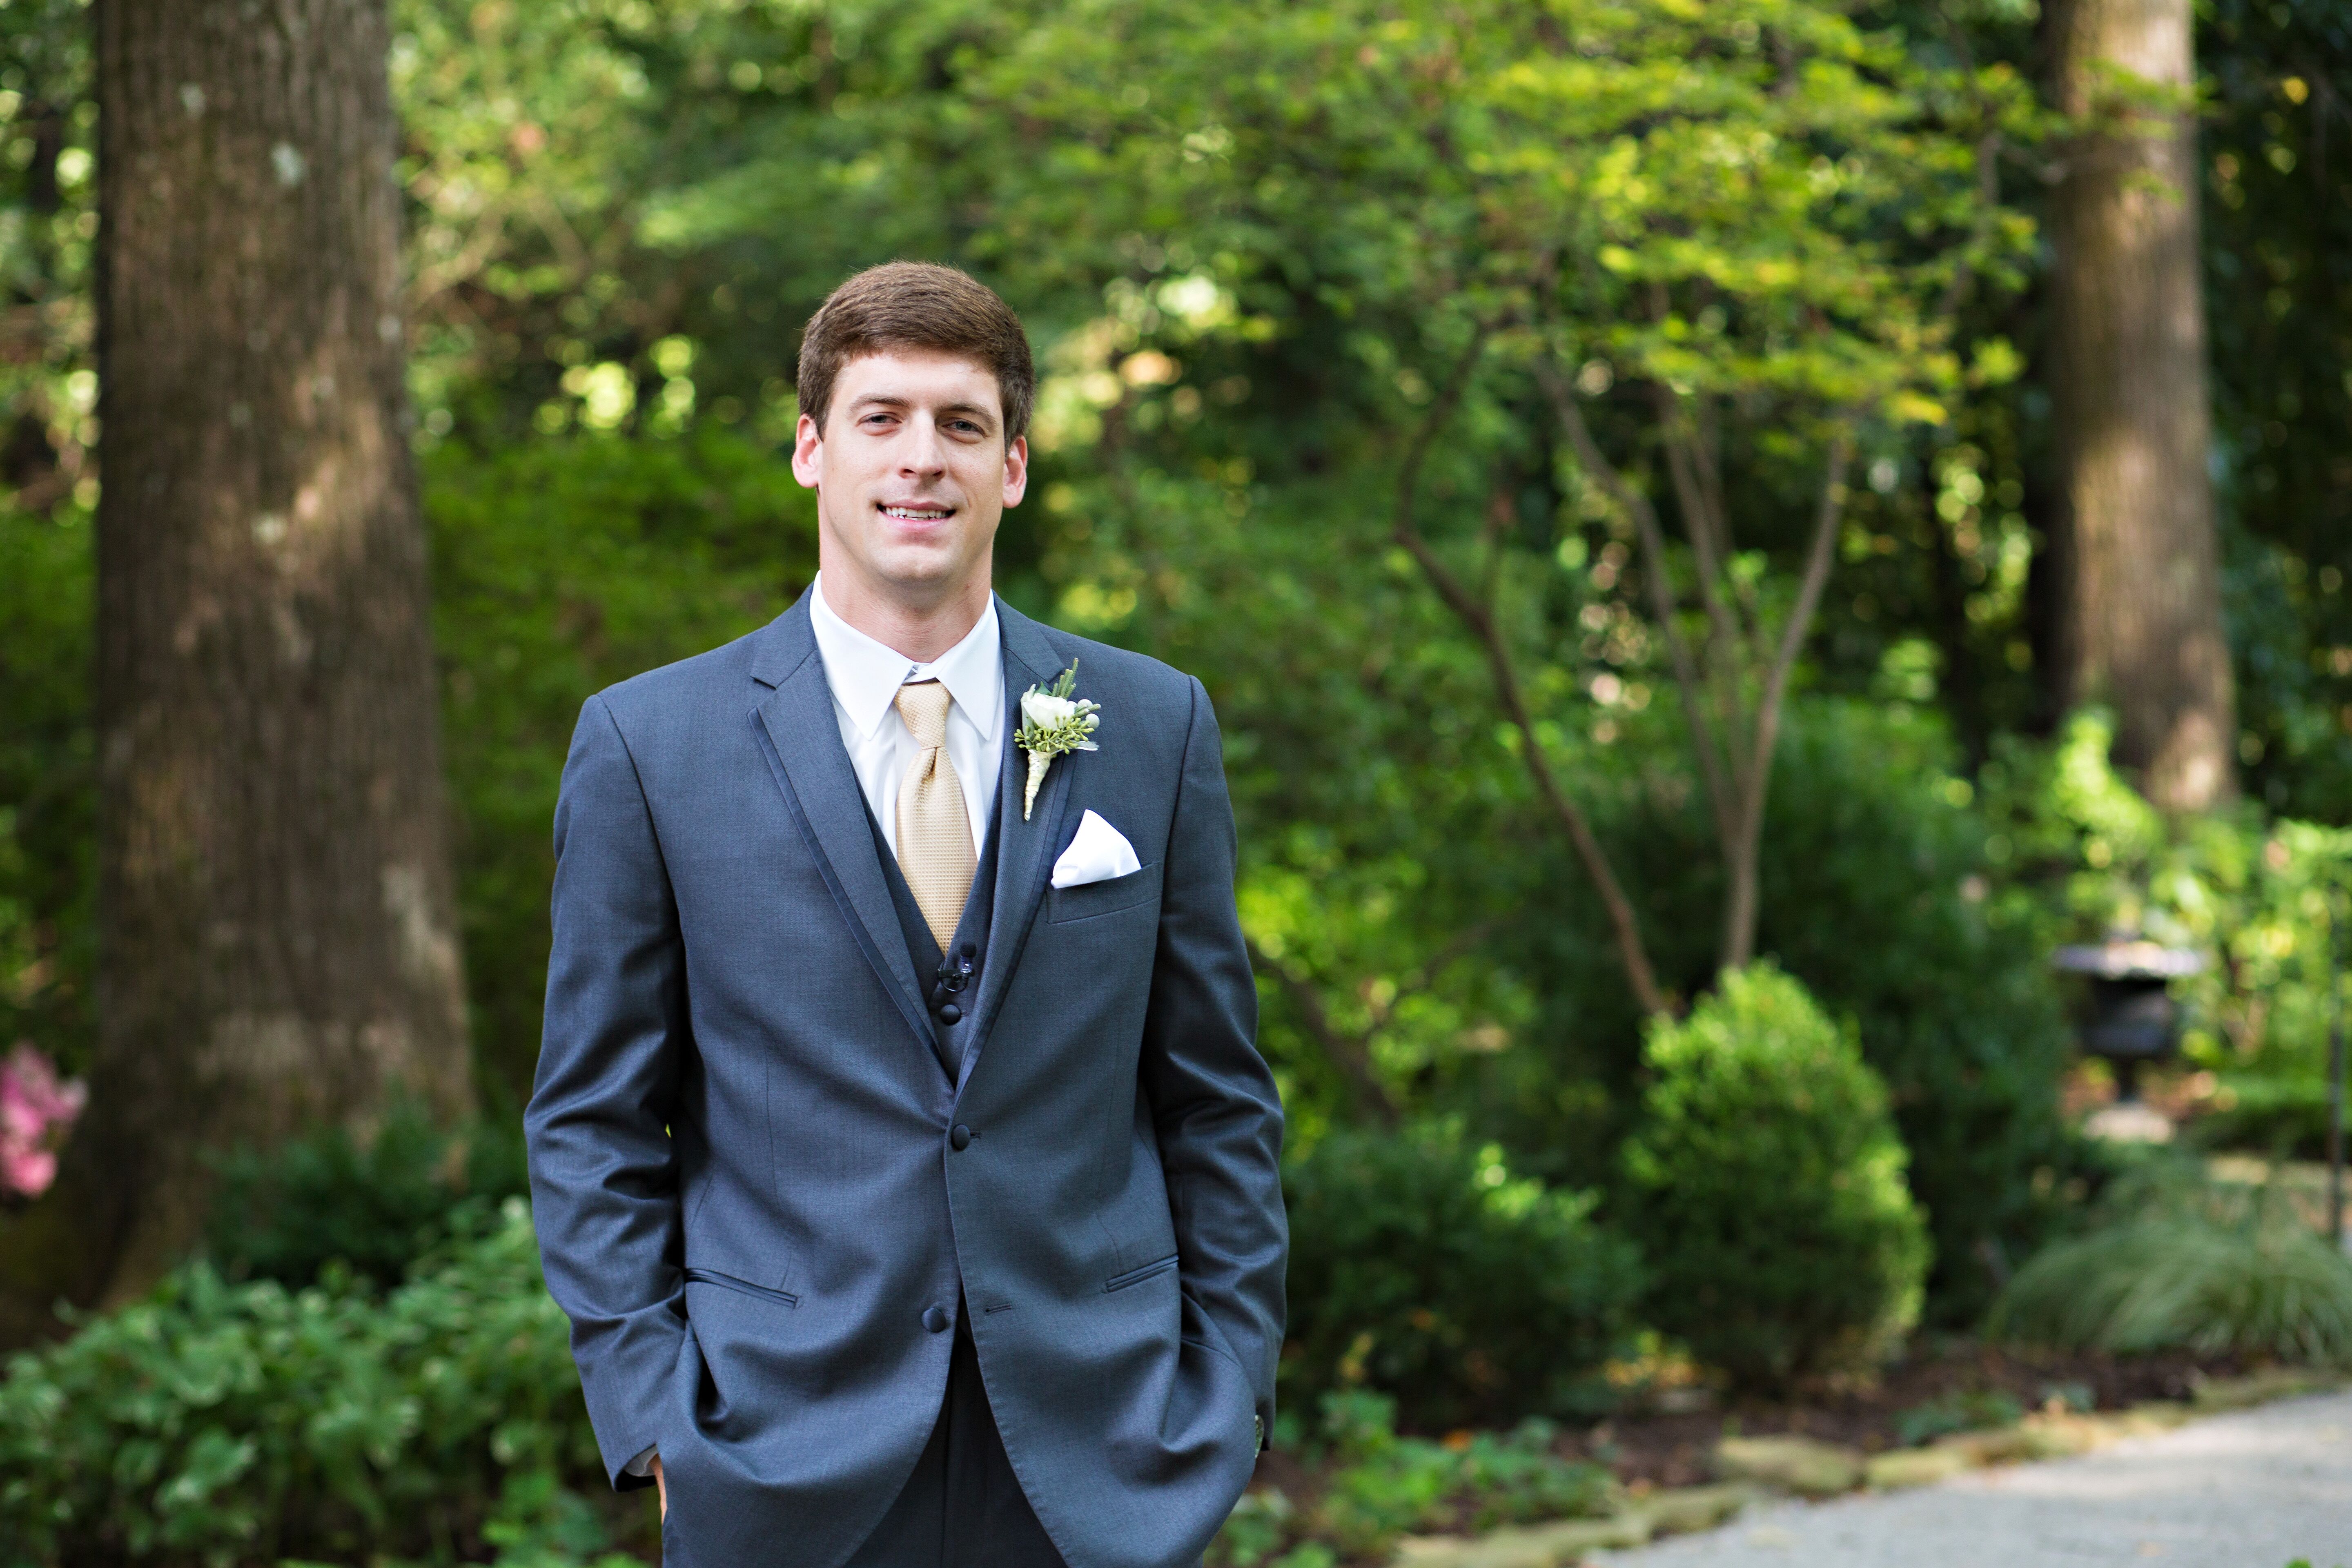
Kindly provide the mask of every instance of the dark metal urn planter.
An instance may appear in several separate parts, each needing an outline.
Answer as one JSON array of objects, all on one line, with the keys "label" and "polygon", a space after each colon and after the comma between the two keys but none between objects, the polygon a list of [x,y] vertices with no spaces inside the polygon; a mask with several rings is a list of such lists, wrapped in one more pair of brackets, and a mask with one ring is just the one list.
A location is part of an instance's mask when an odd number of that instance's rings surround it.
[{"label": "dark metal urn planter", "polygon": [[2133,1102],[2138,1099],[2137,1074],[2142,1064],[2168,1058],[2179,1047],[2181,1010],[2168,991],[2171,981],[2202,970],[2205,957],[2194,950],[2167,947],[2143,939],[2117,938],[2101,943],[2061,948],[2052,960],[2055,969],[2086,976],[2089,987],[2088,1005],[2077,1026],[2083,1052],[2109,1061],[2116,1072],[2118,1103]]}]

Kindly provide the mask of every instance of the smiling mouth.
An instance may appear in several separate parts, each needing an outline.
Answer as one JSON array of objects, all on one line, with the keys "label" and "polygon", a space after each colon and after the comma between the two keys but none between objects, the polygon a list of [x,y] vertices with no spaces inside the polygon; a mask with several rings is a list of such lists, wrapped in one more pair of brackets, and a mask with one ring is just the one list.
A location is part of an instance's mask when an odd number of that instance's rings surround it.
[{"label": "smiling mouth", "polygon": [[924,504],[906,505],[881,503],[878,508],[884,515],[905,521],[941,521],[952,515],[955,509],[951,507]]}]

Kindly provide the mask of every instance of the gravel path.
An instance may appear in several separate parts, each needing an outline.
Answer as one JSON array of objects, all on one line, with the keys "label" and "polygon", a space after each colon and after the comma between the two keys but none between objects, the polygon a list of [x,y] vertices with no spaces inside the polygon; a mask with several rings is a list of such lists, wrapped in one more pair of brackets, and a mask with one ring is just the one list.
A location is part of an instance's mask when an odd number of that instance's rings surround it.
[{"label": "gravel path", "polygon": [[1612,1568],[2080,1568],[2109,1563],[2163,1568],[2279,1568],[2305,1557],[2316,1568],[2352,1568],[2352,1392],[2296,1399],[2198,1421],[2162,1435],[2127,1440],[2085,1457],[1977,1472],[1932,1487],[1816,1504],[1774,1503],[1751,1510],[1723,1530],[1591,1559]]}]

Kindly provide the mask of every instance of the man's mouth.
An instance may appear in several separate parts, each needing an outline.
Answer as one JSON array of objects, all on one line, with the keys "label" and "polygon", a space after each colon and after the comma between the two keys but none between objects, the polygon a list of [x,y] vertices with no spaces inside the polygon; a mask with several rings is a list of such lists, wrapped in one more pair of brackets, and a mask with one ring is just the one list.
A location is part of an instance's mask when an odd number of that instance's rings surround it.
[{"label": "man's mouth", "polygon": [[907,504],[880,503],[879,510],[887,516],[906,521],[940,521],[953,514],[954,509],[947,506],[925,503]]}]

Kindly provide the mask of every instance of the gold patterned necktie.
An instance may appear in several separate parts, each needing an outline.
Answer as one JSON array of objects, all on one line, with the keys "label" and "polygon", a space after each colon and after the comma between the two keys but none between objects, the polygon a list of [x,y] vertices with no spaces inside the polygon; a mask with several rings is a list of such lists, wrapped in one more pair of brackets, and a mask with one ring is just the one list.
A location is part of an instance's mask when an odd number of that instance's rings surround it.
[{"label": "gold patterned necktie", "polygon": [[899,865],[918,905],[943,952],[949,949],[973,883],[978,860],[961,784],[945,749],[946,721],[952,699],[945,686],[935,679],[901,685],[894,702],[919,750],[900,784],[897,803],[897,852]]}]

